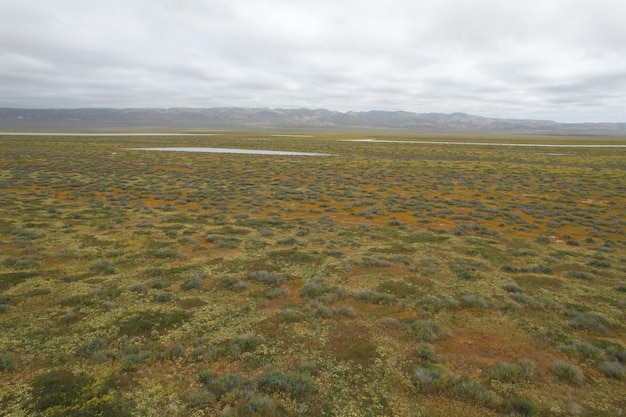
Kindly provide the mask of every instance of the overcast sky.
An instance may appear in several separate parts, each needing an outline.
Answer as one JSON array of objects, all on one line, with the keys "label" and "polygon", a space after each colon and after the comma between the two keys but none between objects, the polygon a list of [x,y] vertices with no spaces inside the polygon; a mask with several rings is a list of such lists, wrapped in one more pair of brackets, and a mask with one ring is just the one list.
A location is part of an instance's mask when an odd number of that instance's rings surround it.
[{"label": "overcast sky", "polygon": [[332,110],[404,110],[418,112],[462,112],[491,117],[547,119],[566,122],[587,121],[626,121],[626,0],[163,0],[0,0],[0,107],[53,108],[99,107],[219,107],[324,108]]}]

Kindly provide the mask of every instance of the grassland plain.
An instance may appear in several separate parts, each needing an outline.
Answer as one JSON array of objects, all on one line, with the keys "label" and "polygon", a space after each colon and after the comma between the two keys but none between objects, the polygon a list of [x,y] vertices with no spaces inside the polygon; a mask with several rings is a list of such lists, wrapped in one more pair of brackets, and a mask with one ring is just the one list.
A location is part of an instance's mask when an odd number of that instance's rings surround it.
[{"label": "grassland plain", "polygon": [[[0,136],[0,414],[8,416],[450,416],[540,415],[545,416],[620,416],[626,414],[626,334],[626,149],[466,146],[408,143],[343,142],[363,135],[314,133],[307,137],[275,136],[267,132],[225,132],[211,136],[143,137]],[[333,157],[310,157],[137,151],[128,148],[167,146],[220,147],[330,153]],[[532,138],[481,138],[420,137],[429,141],[512,141],[543,144],[619,143],[623,140]],[[377,139],[419,141],[414,135],[376,135]]]}]

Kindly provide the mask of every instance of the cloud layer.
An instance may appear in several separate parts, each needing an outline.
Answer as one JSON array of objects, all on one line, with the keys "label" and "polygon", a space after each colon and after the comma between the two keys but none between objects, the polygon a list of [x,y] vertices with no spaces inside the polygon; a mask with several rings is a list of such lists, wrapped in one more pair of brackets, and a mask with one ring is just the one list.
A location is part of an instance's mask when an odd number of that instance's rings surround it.
[{"label": "cloud layer", "polygon": [[626,2],[619,0],[477,0],[470,2],[459,0],[359,0],[234,0],[111,0],[104,2],[73,0],[0,0],[0,107],[243,107],[327,108],[333,110],[405,110],[419,112],[461,112],[496,117],[553,119],[559,121],[626,121],[626,25],[621,21],[626,14]]}]

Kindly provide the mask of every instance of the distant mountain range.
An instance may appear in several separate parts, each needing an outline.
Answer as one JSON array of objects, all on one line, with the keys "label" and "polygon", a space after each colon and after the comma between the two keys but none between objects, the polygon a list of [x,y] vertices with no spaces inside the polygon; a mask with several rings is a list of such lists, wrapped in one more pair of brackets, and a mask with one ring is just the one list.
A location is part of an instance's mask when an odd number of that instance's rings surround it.
[{"label": "distant mountain range", "polygon": [[626,136],[626,123],[560,123],[544,120],[526,120],[489,118],[460,113],[445,114],[439,113],[416,113],[401,111],[340,112],[321,109],[220,108],[171,108],[165,109],[151,108],[113,109],[26,109],[0,108],[0,131],[33,131],[69,129],[74,130],[105,130],[140,129],[147,130],[168,129],[185,130],[238,129],[319,130],[392,130],[440,133],[472,133],[557,135]]}]

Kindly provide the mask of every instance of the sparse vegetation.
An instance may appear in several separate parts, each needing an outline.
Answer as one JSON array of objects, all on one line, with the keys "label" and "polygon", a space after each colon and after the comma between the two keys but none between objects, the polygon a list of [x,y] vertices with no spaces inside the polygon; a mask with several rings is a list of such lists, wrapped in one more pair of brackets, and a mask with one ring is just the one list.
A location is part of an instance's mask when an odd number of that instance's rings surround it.
[{"label": "sparse vegetation", "polygon": [[[73,137],[1,136],[0,143],[0,414],[24,416],[229,415],[237,416],[410,415],[544,415],[619,416],[623,408],[626,356],[624,273],[626,269],[626,149],[559,148],[562,158],[524,148],[338,141],[362,136],[316,132],[307,138],[278,138],[267,132],[228,132],[208,136]],[[335,157],[254,156],[131,151],[126,148],[170,145],[257,148],[259,138],[272,149],[331,153]],[[605,143],[614,139],[558,138],[558,144]],[[415,135],[387,132],[379,137],[416,140]],[[556,138],[524,138],[524,143],[557,143]]]}]

